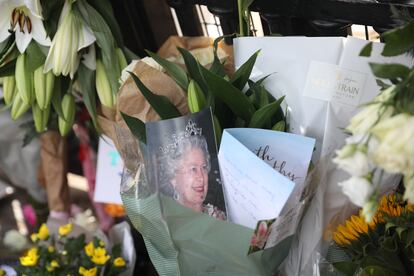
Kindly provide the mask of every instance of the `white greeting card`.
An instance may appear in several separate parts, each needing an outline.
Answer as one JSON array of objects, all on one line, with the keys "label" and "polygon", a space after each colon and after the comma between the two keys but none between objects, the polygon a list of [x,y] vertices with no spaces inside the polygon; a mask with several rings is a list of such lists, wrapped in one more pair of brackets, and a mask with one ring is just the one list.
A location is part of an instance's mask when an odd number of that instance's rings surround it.
[{"label": "white greeting card", "polygon": [[94,199],[97,202],[108,203],[123,204],[120,196],[120,187],[123,168],[123,164],[122,160],[111,139],[105,136],[99,140],[99,145],[97,157],[97,169]]},{"label": "white greeting card", "polygon": [[295,186],[302,184],[306,177],[315,141],[314,139],[288,133],[259,129],[224,129],[218,158],[224,187],[227,212],[229,221],[254,229],[258,221],[277,218],[282,210]]}]

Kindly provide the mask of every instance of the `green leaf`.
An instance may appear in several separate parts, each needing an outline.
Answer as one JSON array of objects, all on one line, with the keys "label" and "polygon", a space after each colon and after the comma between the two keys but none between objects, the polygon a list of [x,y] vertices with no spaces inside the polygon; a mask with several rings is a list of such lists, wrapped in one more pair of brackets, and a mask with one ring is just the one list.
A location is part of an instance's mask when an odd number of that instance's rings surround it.
[{"label": "green leaf", "polygon": [[384,56],[394,56],[402,54],[414,47],[414,20],[408,24],[394,29],[386,32],[381,36],[385,41],[385,45],[382,54]]},{"label": "green leaf", "polygon": [[237,70],[231,79],[231,83],[237,88],[241,90],[243,89],[247,82],[250,76],[251,72],[253,68],[260,50],[258,50]]},{"label": "green leaf", "polygon": [[221,36],[215,39],[213,45],[213,53],[214,57],[213,62],[209,70],[214,73],[221,77],[224,77],[225,75],[224,64],[222,63],[221,62],[217,55],[218,45],[219,42],[226,37],[233,36],[233,34],[229,35],[227,35]]},{"label": "green leaf", "polygon": [[46,56],[41,49],[37,43],[33,40],[32,41],[27,48],[26,51],[28,63],[28,71],[33,72],[40,66],[44,64],[45,62]]},{"label": "green leaf", "polygon": [[15,71],[16,59],[13,60],[7,63],[1,67],[0,68],[0,77],[11,76],[15,74]]},{"label": "green leaf", "polygon": [[407,248],[412,245],[412,244],[414,241],[414,229],[412,228],[410,228],[407,232],[406,241],[406,245],[405,247]]},{"label": "green leaf", "polygon": [[96,100],[95,83],[94,84],[95,78],[95,72],[89,69],[81,63],[78,69],[78,75],[77,73],[80,89],[82,91],[84,103],[92,119],[93,124],[97,130],[98,127],[97,120]]},{"label": "green leaf", "polygon": [[408,76],[410,72],[409,68],[401,64],[396,64],[390,63],[386,64],[370,63],[369,64],[374,75],[379,78],[382,78],[394,80],[399,78],[403,79]]},{"label": "green leaf", "polygon": [[342,262],[337,262],[333,263],[333,266],[337,269],[342,272],[346,275],[354,275],[355,272],[358,267],[358,265],[357,264],[353,262],[344,261]]},{"label": "green leaf", "polygon": [[[0,65],[4,65],[3,63],[14,59],[18,57],[20,53],[15,45],[15,41],[12,41],[12,43],[7,43],[7,44],[0,54]],[[10,42],[10,37],[9,40],[8,42]]]},{"label": "green leaf", "polygon": [[57,28],[61,12],[64,5],[65,0],[56,0],[52,1],[48,0],[41,0],[42,13],[43,19],[42,23],[43,22],[47,35],[51,38],[53,38],[57,30]]},{"label": "green leaf", "polygon": [[361,270],[355,275],[358,276],[391,276],[398,275],[395,271],[388,269],[384,267],[378,266],[366,266],[368,267],[361,268]]},{"label": "green leaf", "polygon": [[381,87],[381,90],[384,90],[390,87],[391,85],[386,83],[379,79],[376,79],[376,81],[377,85]]},{"label": "green leaf", "polygon": [[213,95],[217,97],[225,103],[235,114],[241,118],[246,121],[250,121],[255,109],[253,105],[248,98],[244,93],[222,78],[204,68],[202,68],[204,76],[208,84],[210,90]]},{"label": "green leaf", "polygon": [[359,56],[370,57],[371,55],[372,50],[373,46],[373,42],[370,42],[364,46],[359,55]]},{"label": "green leaf", "polygon": [[143,122],[139,119],[128,115],[122,112],[120,112],[122,117],[126,123],[128,127],[134,136],[139,140],[145,144],[146,144],[146,134],[145,123]]},{"label": "green leaf", "polygon": [[147,50],[148,55],[151,57],[165,69],[168,73],[184,91],[187,91],[189,81],[188,80],[187,75],[184,69],[177,64],[175,63],[162,58],[155,53],[152,52]]},{"label": "green leaf", "polygon": [[161,118],[162,119],[167,119],[171,118],[180,117],[181,115],[177,108],[171,103],[167,97],[155,94],[148,89],[133,72],[129,72],[139,90],[146,99]]},{"label": "green leaf", "polygon": [[177,48],[183,57],[187,70],[187,71],[191,78],[194,79],[206,95],[206,98],[208,98],[208,86],[204,77],[202,73],[202,67],[197,61],[191,53],[185,49],[178,47]]},{"label": "green leaf", "polygon": [[127,63],[130,63],[131,61],[139,58],[140,57],[129,49],[130,48],[124,47],[123,50],[125,56],[127,60]]},{"label": "green leaf", "polygon": [[121,74],[121,70],[119,61],[115,51],[116,44],[110,28],[101,15],[90,5],[84,0],[78,0],[73,3],[72,7],[75,14],[83,23],[90,27],[94,34],[96,38],[96,42],[101,49],[102,53],[102,59],[112,91],[115,95],[118,92],[119,84],[118,80]]},{"label": "green leaf", "polygon": [[263,107],[256,111],[253,115],[250,122],[249,127],[250,128],[262,128],[262,126],[276,114],[285,96],[281,96],[278,100]]},{"label": "green leaf", "polygon": [[280,121],[276,123],[272,128],[272,130],[284,132],[285,130],[286,125],[285,121]]},{"label": "green leaf", "polygon": [[123,48],[124,46],[122,34],[121,30],[115,18],[113,10],[110,1],[94,0],[88,0],[88,3],[95,8],[104,19],[110,28],[113,35],[116,41],[119,48]]}]

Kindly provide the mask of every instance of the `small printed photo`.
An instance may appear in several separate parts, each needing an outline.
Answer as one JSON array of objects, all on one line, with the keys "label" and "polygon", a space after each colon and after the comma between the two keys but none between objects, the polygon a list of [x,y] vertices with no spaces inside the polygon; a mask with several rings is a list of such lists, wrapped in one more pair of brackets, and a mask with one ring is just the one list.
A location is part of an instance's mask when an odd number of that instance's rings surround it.
[{"label": "small printed photo", "polygon": [[177,118],[153,122],[146,123],[146,128],[148,151],[150,158],[150,170],[149,175],[151,179],[150,183],[156,183],[158,191],[172,198],[182,205],[194,211],[207,214],[212,217],[222,220],[226,220],[226,211],[217,155],[217,147],[214,130],[212,116],[212,110],[209,108],[196,113]]}]

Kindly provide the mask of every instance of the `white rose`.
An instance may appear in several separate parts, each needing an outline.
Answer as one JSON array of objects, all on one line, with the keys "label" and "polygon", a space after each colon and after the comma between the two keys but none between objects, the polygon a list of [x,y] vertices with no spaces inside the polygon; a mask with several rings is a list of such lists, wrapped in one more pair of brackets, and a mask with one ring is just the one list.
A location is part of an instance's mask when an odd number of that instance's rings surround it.
[{"label": "white rose", "polygon": [[393,173],[401,173],[408,175],[414,171],[414,117],[407,114],[401,113],[378,123],[370,132],[378,139],[379,144],[373,153],[373,159],[376,164],[388,172]]},{"label": "white rose", "polygon": [[333,162],[337,164],[339,168],[347,172],[353,176],[362,176],[366,175],[371,171],[372,167],[370,164],[369,159],[367,155],[367,151],[366,146],[359,144],[347,144],[340,150],[336,151],[337,157],[333,159]]},{"label": "white rose", "polygon": [[390,106],[384,106],[383,103],[387,101],[392,95],[395,87],[392,86],[381,92],[378,96],[374,98],[372,102],[362,108],[361,111],[351,118],[349,126],[345,129],[355,135],[357,134],[362,135],[367,134],[372,127],[377,123],[379,119],[384,119],[389,117],[393,114],[394,108]]},{"label": "white rose", "polygon": [[342,192],[349,198],[352,203],[360,207],[363,207],[373,193],[374,189],[372,185],[366,178],[352,176],[349,180],[344,181],[337,184],[342,188]]},{"label": "white rose", "polygon": [[410,204],[414,204],[414,173],[410,176],[412,177],[406,176],[404,178],[404,182],[405,188],[404,197],[403,195],[404,200],[407,200]]}]

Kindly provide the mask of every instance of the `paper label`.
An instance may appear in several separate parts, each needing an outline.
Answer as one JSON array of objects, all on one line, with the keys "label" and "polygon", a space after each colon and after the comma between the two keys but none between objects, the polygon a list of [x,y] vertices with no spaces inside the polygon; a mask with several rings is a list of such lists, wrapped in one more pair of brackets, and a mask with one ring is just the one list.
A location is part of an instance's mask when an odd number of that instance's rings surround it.
[{"label": "paper label", "polygon": [[316,99],[327,101],[336,102],[352,106],[359,106],[361,96],[367,76],[367,74],[343,68],[338,65],[315,61],[311,61],[304,90],[304,96]]},{"label": "paper label", "polygon": [[104,135],[104,139],[100,138],[98,151],[97,158],[97,167],[96,182],[94,196],[94,201],[99,202],[106,203],[123,204],[120,195],[120,188],[123,168],[123,164],[122,160],[111,139],[105,136]]}]

